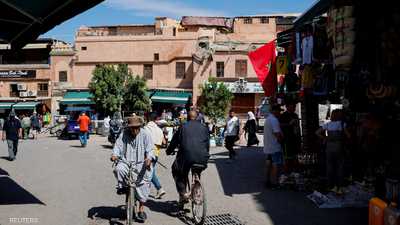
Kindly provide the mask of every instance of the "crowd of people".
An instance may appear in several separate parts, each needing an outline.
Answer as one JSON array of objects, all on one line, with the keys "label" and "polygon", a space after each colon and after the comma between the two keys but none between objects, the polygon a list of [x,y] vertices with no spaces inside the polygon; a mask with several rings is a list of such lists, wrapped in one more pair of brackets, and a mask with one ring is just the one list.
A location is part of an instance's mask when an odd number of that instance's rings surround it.
[{"label": "crowd of people", "polygon": [[2,140],[7,142],[8,149],[9,153],[9,160],[11,161],[15,160],[17,155],[18,149],[18,145],[19,139],[26,139],[30,138],[32,133],[32,139],[36,139],[41,130],[43,122],[40,116],[34,111],[30,117],[28,114],[22,114],[18,117],[15,112],[16,111],[11,111],[8,117],[4,119],[0,117],[0,127]]}]

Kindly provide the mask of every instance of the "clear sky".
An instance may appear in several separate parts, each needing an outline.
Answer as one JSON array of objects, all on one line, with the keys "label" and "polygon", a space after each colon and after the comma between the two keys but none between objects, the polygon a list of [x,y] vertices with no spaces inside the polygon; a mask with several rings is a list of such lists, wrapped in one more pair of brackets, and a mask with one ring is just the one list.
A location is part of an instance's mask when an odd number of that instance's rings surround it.
[{"label": "clear sky", "polygon": [[81,25],[91,26],[96,25],[136,24],[153,24],[155,16],[166,16],[177,19],[186,15],[209,16],[233,16],[262,14],[279,13],[302,13],[312,5],[315,0],[105,0],[104,2],[89,10],[61,24],[41,37],[49,37],[64,40],[69,42],[73,42],[75,33]]}]

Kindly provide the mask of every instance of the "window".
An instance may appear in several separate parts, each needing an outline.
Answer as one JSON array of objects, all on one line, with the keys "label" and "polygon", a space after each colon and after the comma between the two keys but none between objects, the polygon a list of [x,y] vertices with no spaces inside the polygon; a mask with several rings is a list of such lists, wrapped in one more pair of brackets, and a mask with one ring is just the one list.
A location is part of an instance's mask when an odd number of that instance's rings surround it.
[{"label": "window", "polygon": [[68,80],[67,71],[59,71],[59,82],[67,82]]},{"label": "window", "polygon": [[176,65],[176,77],[177,79],[181,79],[185,78],[185,72],[186,68],[185,66],[185,62],[177,62]]},{"label": "window", "polygon": [[177,30],[174,26],[173,31],[173,36],[176,36],[176,30]]},{"label": "window", "polygon": [[37,96],[48,96],[48,83],[38,83],[38,87]]},{"label": "window", "polygon": [[87,47],[86,46],[82,46],[81,49],[82,51],[86,51],[87,49]]},{"label": "window", "polygon": [[224,77],[224,62],[216,62],[216,73],[217,77]]},{"label": "window", "polygon": [[252,18],[244,18],[244,24],[252,24],[253,20],[252,22]]},{"label": "window", "polygon": [[38,90],[41,91],[48,91],[48,83],[38,83]]},{"label": "window", "polygon": [[246,77],[247,75],[247,60],[236,60],[235,65],[235,73],[236,77]]},{"label": "window", "polygon": [[159,53],[154,53],[154,61],[159,61]]},{"label": "window", "polygon": [[117,27],[109,27],[109,35],[117,35]]},{"label": "window", "polygon": [[145,79],[149,80],[153,79],[153,65],[151,64],[146,64],[144,65],[143,74]]},{"label": "window", "polygon": [[19,92],[18,91],[18,85],[16,84],[10,84],[10,97],[18,97]]},{"label": "window", "polygon": [[265,17],[261,17],[260,21],[262,24],[266,24],[269,23],[269,18]]}]

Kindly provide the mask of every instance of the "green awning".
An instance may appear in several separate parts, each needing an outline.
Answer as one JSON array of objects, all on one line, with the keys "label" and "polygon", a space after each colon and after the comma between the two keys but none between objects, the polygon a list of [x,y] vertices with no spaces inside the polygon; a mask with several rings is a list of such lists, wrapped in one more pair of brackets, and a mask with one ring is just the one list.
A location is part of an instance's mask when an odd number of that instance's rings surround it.
[{"label": "green awning", "polygon": [[36,40],[39,35],[45,33],[65,21],[87,10],[103,1],[104,0],[67,0],[69,1],[61,0],[0,0],[0,42],[11,44],[13,49],[16,48],[21,48],[27,43]]},{"label": "green awning", "polygon": [[187,104],[192,95],[190,92],[178,91],[171,91],[157,90],[152,96],[151,98],[152,102],[164,103],[179,104]]},{"label": "green awning", "polygon": [[67,92],[64,96],[64,97],[60,102],[60,104],[69,105],[78,105],[76,104],[83,105],[87,105],[96,104],[91,100],[92,98],[92,96],[90,92],[86,91],[70,91],[72,92]]},{"label": "green awning", "polygon": [[6,102],[0,102],[0,109],[11,109],[12,105],[16,103]]},{"label": "green awning", "polygon": [[18,110],[34,110],[39,103],[40,105],[40,102],[19,102],[15,104],[12,107],[13,109]]}]

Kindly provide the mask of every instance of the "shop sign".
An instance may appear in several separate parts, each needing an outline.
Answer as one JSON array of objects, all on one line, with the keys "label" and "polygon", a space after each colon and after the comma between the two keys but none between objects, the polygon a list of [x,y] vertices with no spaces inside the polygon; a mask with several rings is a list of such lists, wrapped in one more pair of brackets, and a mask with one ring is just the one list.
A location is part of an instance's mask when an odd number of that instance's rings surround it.
[{"label": "shop sign", "polygon": [[232,93],[264,93],[264,91],[260,83],[256,82],[242,82],[238,81],[236,82],[224,82],[224,83]]},{"label": "shop sign", "polygon": [[36,76],[36,71],[34,70],[0,70],[0,78],[35,78]]}]

